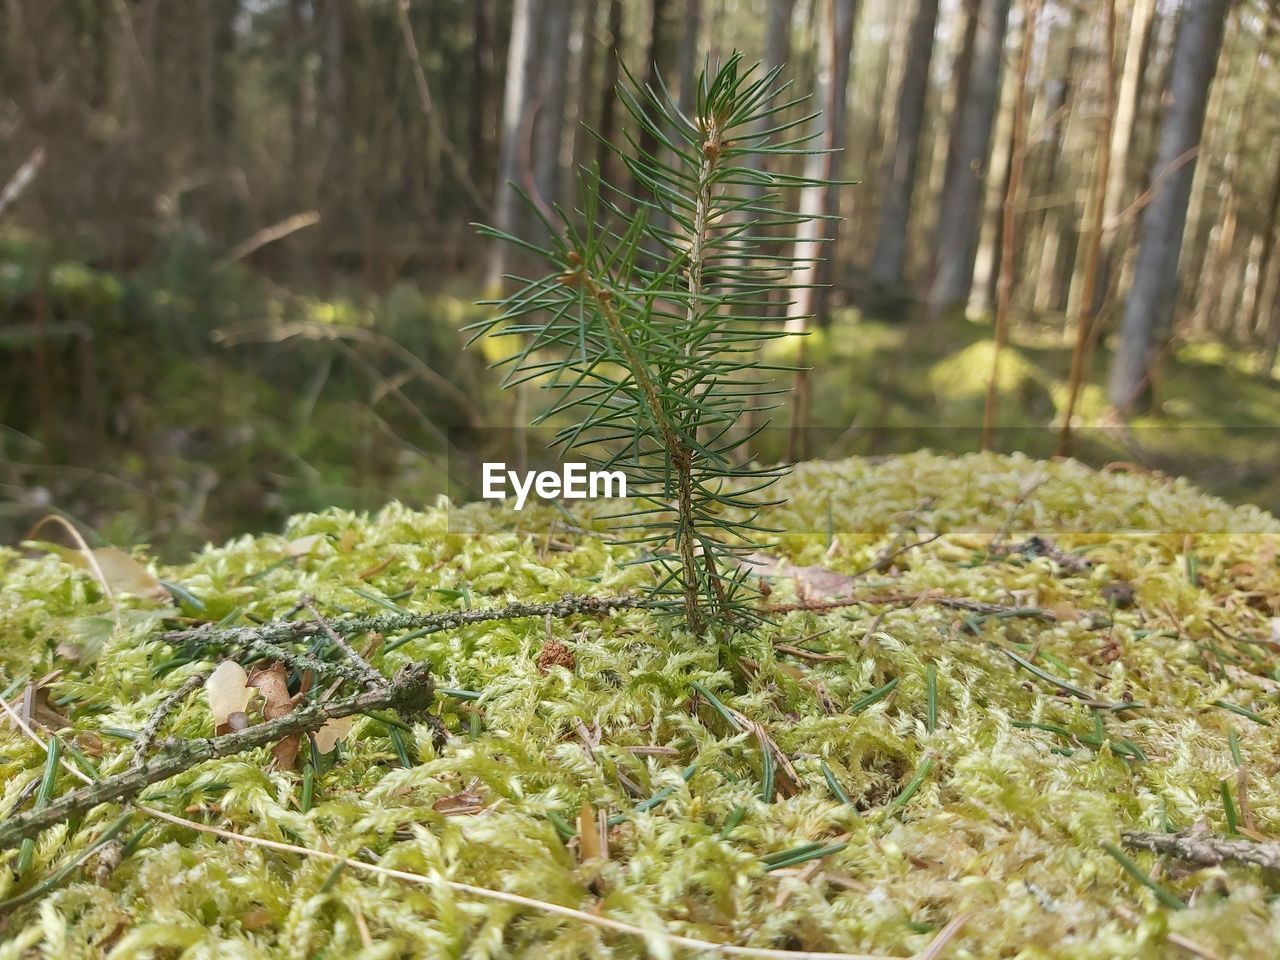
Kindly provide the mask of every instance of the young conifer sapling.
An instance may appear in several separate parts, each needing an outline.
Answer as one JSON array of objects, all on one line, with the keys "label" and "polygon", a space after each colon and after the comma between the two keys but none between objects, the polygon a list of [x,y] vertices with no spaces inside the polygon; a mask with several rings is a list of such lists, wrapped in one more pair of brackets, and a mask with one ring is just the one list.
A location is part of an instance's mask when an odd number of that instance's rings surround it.
[{"label": "young conifer sapling", "polygon": [[595,168],[582,171],[578,209],[542,211],[530,203],[547,235],[540,245],[484,226],[481,233],[520,247],[548,268],[539,278],[509,277],[515,289],[488,318],[472,326],[476,337],[521,335],[521,349],[502,360],[505,387],[533,381],[553,396],[534,422],[555,426],[553,444],[604,469],[626,471],[633,505],[613,519],[636,532],[658,572],[655,592],[681,613],[693,634],[752,621],[747,571],[735,558],[752,544],[763,491],[781,475],[781,469],[746,463],[748,443],[766,423],[756,415],[775,406],[786,389],[756,375],[790,368],[758,360],[766,342],[786,335],[776,320],[776,291],[791,292],[797,261],[776,251],[804,218],[787,201],[812,180],[772,170],[810,152],[804,98],[789,98],[778,69],[762,74],[735,54],[716,69],[702,72],[692,117],[682,113],[662,83],[654,90],[628,74],[617,95],[635,125],[659,145],[656,153],[645,152],[632,132],[619,144],[608,144],[629,175],[631,186],[607,183]]}]

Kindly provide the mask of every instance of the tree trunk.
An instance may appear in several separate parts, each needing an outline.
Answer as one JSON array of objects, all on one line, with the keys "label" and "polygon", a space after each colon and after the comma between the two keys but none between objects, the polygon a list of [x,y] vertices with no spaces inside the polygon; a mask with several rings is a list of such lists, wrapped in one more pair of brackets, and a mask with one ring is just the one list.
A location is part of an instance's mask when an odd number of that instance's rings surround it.
[{"label": "tree trunk", "polygon": [[[763,76],[784,66],[790,53],[793,19],[795,0],[772,0],[769,4],[764,53],[761,68]],[[742,163],[750,169],[757,170],[762,169],[763,157],[756,152],[742,159]],[[743,194],[758,198],[762,193],[762,189],[749,185],[743,188]],[[767,117],[754,128],[753,133],[763,131],[771,124]]]},{"label": "tree trunk", "polygon": [[[677,46],[674,35],[676,22],[671,13],[671,0],[652,0],[652,17],[645,65],[644,84],[661,96],[659,79],[671,89],[674,81]],[[640,152],[652,156],[657,156],[659,152],[659,139],[654,131],[643,128],[639,132],[638,143]],[[634,188],[632,194],[637,194]]]},{"label": "tree trunk", "polygon": [[570,0],[542,0],[543,8],[539,54],[541,65],[540,97],[536,109],[536,128],[534,144],[534,182],[539,200],[548,206],[558,203],[563,138],[565,130],[571,13]]},{"label": "tree trunk", "polygon": [[981,209],[966,312],[972,316],[989,316],[995,308],[998,265],[1002,259],[1002,244],[1005,221],[1004,208],[1014,160],[1014,134],[1016,105],[1020,97],[1018,78],[1005,77],[1001,83],[998,106],[989,155],[986,162],[987,172],[981,193]]},{"label": "tree trunk", "polygon": [[475,180],[486,184],[494,173],[490,159],[493,151],[492,93],[496,59],[494,47],[496,30],[492,0],[473,0],[473,37],[471,64],[470,106],[468,112],[468,129],[469,151]]},{"label": "tree trunk", "polygon": [[[843,146],[850,62],[857,4],[856,0],[824,0],[820,8],[824,16],[820,32],[822,37],[814,97],[822,112],[813,120],[820,134],[810,149],[817,150],[806,158],[805,175],[811,179],[830,180],[837,178],[841,150]],[[800,198],[800,213],[809,219],[798,227],[794,254],[797,259],[797,275],[794,282],[801,285],[788,311],[787,329],[793,332],[803,331],[808,317],[822,314],[825,308],[825,288],[811,286],[822,282],[837,234],[835,219],[822,219],[838,215],[838,189],[834,184],[805,187]]]},{"label": "tree trunk", "polygon": [[610,0],[608,21],[609,45],[605,55],[603,77],[600,89],[601,100],[598,131],[600,138],[596,155],[596,162],[602,176],[611,183],[619,183],[618,175],[614,169],[614,158],[606,145],[615,142],[617,118],[617,103],[616,88],[618,84],[623,40],[623,11],[622,0]]},{"label": "tree trunk", "polygon": [[[522,217],[515,185],[520,182],[536,94],[538,71],[536,33],[542,18],[542,0],[515,0],[507,62],[502,116],[500,153],[494,204],[494,227],[519,236]],[[487,283],[491,290],[499,288],[507,271],[508,243],[494,242],[490,248]]]},{"label": "tree trunk", "polygon": [[1178,288],[1177,268],[1194,174],[1195,158],[1176,166],[1184,155],[1200,146],[1208,95],[1216,69],[1231,0],[1187,0],[1174,48],[1168,107],[1165,112],[1152,178],[1153,199],[1143,212],[1134,278],[1119,335],[1118,348],[1112,364],[1108,389],[1110,402],[1121,411],[1128,410],[1150,386],[1158,343],[1169,336]]},{"label": "tree trunk", "polygon": [[1093,312],[1100,310],[1116,265],[1114,261],[1118,232],[1121,225],[1116,222],[1131,194],[1130,151],[1133,144],[1142,92],[1142,75],[1152,31],[1156,0],[1135,0],[1130,24],[1122,77],[1120,82],[1110,149],[1111,160],[1104,209],[1104,230],[1101,240],[1101,274],[1095,287],[1095,303],[1090,306]]},{"label": "tree trunk", "polygon": [[[685,0],[683,22],[679,40],[678,75],[679,88],[678,107],[685,116],[692,116],[696,95],[696,86],[700,70],[699,56],[702,20],[703,16],[702,0]],[[675,77],[668,80],[669,89]]]},{"label": "tree trunk", "polygon": [[[1266,218],[1263,222],[1263,245],[1260,255],[1253,306],[1250,312],[1250,329],[1257,329],[1266,296],[1268,278],[1272,272],[1280,215],[1280,149],[1276,150],[1275,177],[1270,196]],[[1270,376],[1275,365],[1277,354],[1280,349],[1280,310],[1276,310],[1267,326],[1263,373]]]},{"label": "tree trunk", "polygon": [[1006,342],[1014,282],[1016,240],[1016,204],[1025,161],[1025,149],[1027,102],[1027,82],[1041,0],[1028,0],[1024,14],[1023,34],[1018,71],[1013,83],[1015,90],[1010,146],[1010,166],[1002,209],[1003,220],[1001,234],[1003,243],[997,281],[992,367],[985,396],[982,435],[982,450],[993,449],[1001,355]]},{"label": "tree trunk", "polygon": [[1050,71],[1045,83],[1042,141],[1035,148],[1038,154],[1038,186],[1030,191],[1050,198],[1050,204],[1039,217],[1039,241],[1024,248],[1029,262],[1038,261],[1032,292],[1032,307],[1038,313],[1062,311],[1065,307],[1065,291],[1069,288],[1074,258],[1075,210],[1068,188],[1070,169],[1063,161],[1064,138],[1073,107],[1076,72],[1079,68],[1080,43],[1083,14],[1078,6],[1055,32],[1050,42]]},{"label": "tree trunk", "polygon": [[236,38],[235,23],[240,11],[240,0],[218,0],[214,8],[214,35],[210,113],[216,149],[229,155],[232,149],[231,140],[235,121],[236,107],[236,81],[238,73],[232,61],[236,51]]},{"label": "tree trunk", "polygon": [[982,189],[986,178],[992,127],[999,99],[1004,40],[1011,0],[982,0],[968,81],[960,100],[960,109],[955,128],[957,136],[953,167],[944,186],[936,235],[936,266],[929,299],[931,313],[935,316],[963,305],[968,297],[972,282]]},{"label": "tree trunk", "polygon": [[[927,257],[921,258],[928,270],[932,271],[937,253],[935,244],[941,200],[945,185],[952,179],[959,167],[956,154],[960,132],[960,109],[971,69],[981,0],[961,0],[964,13],[963,27],[958,33],[958,40],[950,69],[951,81],[942,92],[940,115],[949,120],[932,124],[930,160],[926,197],[930,200],[923,209],[927,216],[921,235],[929,238]],[[903,271],[910,272],[912,258],[909,252]]]},{"label": "tree trunk", "polygon": [[870,299],[873,304],[896,299],[902,288],[912,196],[915,185],[938,13],[938,0],[919,0],[908,38],[908,47],[899,94],[894,143],[887,162],[884,179],[885,190],[877,241],[870,267]]},{"label": "tree trunk", "polygon": [[590,95],[595,89],[596,56],[600,50],[596,35],[596,4],[590,0],[575,0],[574,20],[570,42],[570,49],[575,61],[573,89],[567,119],[565,154],[569,161],[561,173],[560,194],[563,200],[575,197],[579,166],[587,162],[585,147],[592,144],[593,139],[588,131],[594,127],[594,118],[590,115],[593,99]]}]

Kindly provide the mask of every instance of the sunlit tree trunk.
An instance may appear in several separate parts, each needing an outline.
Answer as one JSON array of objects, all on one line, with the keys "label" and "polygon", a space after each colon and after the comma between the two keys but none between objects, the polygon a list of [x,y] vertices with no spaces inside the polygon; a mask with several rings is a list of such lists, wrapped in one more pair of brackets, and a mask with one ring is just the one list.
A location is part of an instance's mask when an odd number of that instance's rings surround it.
[{"label": "sunlit tree trunk", "polygon": [[1141,99],[1144,61],[1150,44],[1156,0],[1135,0],[1130,22],[1123,69],[1120,81],[1110,151],[1112,157],[1107,185],[1103,219],[1104,229],[1101,240],[1101,273],[1095,292],[1094,312],[1099,310],[1116,266],[1115,262],[1117,237],[1122,227],[1117,220],[1126,205],[1131,201],[1133,178],[1131,173],[1130,152],[1133,144]]},{"label": "sunlit tree trunk", "polygon": [[871,260],[869,281],[872,302],[880,302],[897,297],[903,281],[912,198],[916,181],[938,13],[938,0],[918,0],[908,39],[908,46],[899,95],[893,147],[888,153],[884,179],[884,197],[875,251]]},{"label": "sunlit tree trunk", "polygon": [[940,204],[936,238],[935,270],[929,297],[931,313],[937,315],[964,305],[971,288],[983,185],[987,176],[992,127],[999,100],[1004,40],[1011,0],[983,0],[979,14],[968,81],[960,98],[953,166],[949,170]]},{"label": "sunlit tree trunk", "polygon": [[981,209],[966,312],[972,316],[986,316],[992,313],[995,305],[997,276],[1003,236],[1005,200],[1013,161],[1014,117],[1020,94],[1017,78],[1006,76],[1002,82],[985,178],[981,192]]},{"label": "sunlit tree trunk", "polygon": [[1197,149],[1201,141],[1207,100],[1217,65],[1230,0],[1186,0],[1174,50],[1169,96],[1152,176],[1153,198],[1143,212],[1133,286],[1128,297],[1109,380],[1108,393],[1110,401],[1118,410],[1129,410],[1149,386],[1159,342],[1169,335],[1178,287],[1177,269],[1195,167],[1194,158],[1177,165],[1184,155]]},{"label": "sunlit tree trunk", "polygon": [[[821,43],[814,98],[822,113],[814,119],[820,135],[811,148],[818,151],[806,157],[805,176],[816,179],[836,179],[839,172],[840,152],[843,148],[850,61],[857,4],[855,0],[822,0]],[[825,308],[825,290],[810,286],[823,280],[825,263],[835,242],[837,220],[824,218],[838,214],[838,189],[834,184],[804,188],[800,201],[801,215],[810,218],[799,226],[794,251],[800,265],[794,282],[802,285],[788,311],[788,329],[794,332],[804,328],[807,317],[820,315]]]},{"label": "sunlit tree trunk", "polygon": [[[494,227],[514,235],[520,232],[521,213],[515,185],[520,181],[526,143],[529,137],[536,93],[539,63],[536,54],[536,37],[542,15],[542,0],[515,0],[508,53],[502,116],[499,161],[494,203]],[[490,289],[499,287],[506,272],[508,243],[491,243],[487,282]]]},{"label": "sunlit tree trunk", "polygon": [[1262,371],[1268,375],[1274,369],[1280,345],[1280,295],[1275,298],[1272,314],[1268,320],[1265,310],[1268,290],[1280,290],[1280,258],[1276,257],[1277,232],[1280,228],[1280,143],[1274,148],[1275,166],[1274,181],[1271,189],[1267,212],[1263,224],[1263,246],[1259,258],[1254,303],[1250,318],[1250,328],[1258,329],[1262,322],[1266,324],[1266,343]]}]

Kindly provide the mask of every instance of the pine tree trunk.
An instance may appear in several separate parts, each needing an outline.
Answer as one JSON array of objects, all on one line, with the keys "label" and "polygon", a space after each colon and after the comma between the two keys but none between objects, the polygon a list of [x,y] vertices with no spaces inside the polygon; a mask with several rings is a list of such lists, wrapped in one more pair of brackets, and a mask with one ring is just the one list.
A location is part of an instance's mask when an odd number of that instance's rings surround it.
[{"label": "pine tree trunk", "polygon": [[[1267,324],[1266,339],[1262,371],[1268,377],[1274,369],[1280,346],[1280,294],[1273,298],[1272,313],[1268,321],[1264,312],[1269,287],[1268,280],[1273,280],[1276,290],[1280,292],[1280,280],[1276,279],[1280,272],[1280,260],[1275,254],[1280,217],[1280,150],[1277,150],[1275,177],[1269,201],[1267,216],[1263,224],[1263,249],[1260,255],[1255,300],[1251,318],[1251,328],[1258,329],[1260,322]],[[1259,313],[1265,318],[1260,321]]]},{"label": "pine tree trunk", "polygon": [[[824,0],[821,9],[824,17],[820,29],[821,41],[814,100],[823,110],[813,121],[821,134],[812,146],[817,151],[806,158],[805,176],[815,179],[834,179],[838,177],[840,153],[843,147],[851,53],[857,4],[856,0]],[[808,317],[821,315],[825,309],[825,288],[811,286],[822,283],[835,244],[837,220],[824,218],[838,214],[838,188],[834,185],[805,187],[800,200],[800,212],[807,220],[798,227],[795,250],[799,265],[795,282],[802,285],[788,311],[787,329],[793,332],[803,331]]]},{"label": "pine tree trunk", "polygon": [[1178,288],[1177,269],[1194,174],[1195,158],[1176,166],[1184,155],[1200,146],[1209,91],[1216,71],[1230,0],[1187,0],[1174,49],[1169,95],[1152,176],[1153,199],[1143,212],[1133,286],[1129,293],[1107,390],[1111,404],[1121,411],[1129,410],[1150,387],[1159,342],[1169,336]]},{"label": "pine tree trunk", "polygon": [[683,20],[679,43],[678,67],[678,78],[668,78],[669,85],[679,79],[678,106],[683,114],[690,117],[693,113],[696,94],[696,86],[701,64],[699,56],[703,12],[702,7],[702,0],[685,0]]},{"label": "pine tree trunk", "polygon": [[1017,79],[1006,76],[1002,82],[985,179],[981,194],[981,210],[966,313],[971,316],[990,316],[995,308],[998,265],[1002,259],[1005,201],[1013,163],[1014,116],[1019,94]]},{"label": "pine tree trunk", "polygon": [[492,106],[496,55],[494,50],[496,28],[491,0],[473,0],[473,41],[471,62],[470,105],[468,113],[468,132],[470,160],[473,165],[474,180],[487,184],[494,173],[490,158],[493,152],[493,111]]},{"label": "pine tree trunk", "polygon": [[618,175],[614,168],[613,156],[607,145],[615,142],[617,131],[617,102],[616,89],[620,75],[620,61],[623,38],[623,11],[622,0],[610,0],[608,21],[609,45],[604,57],[604,67],[600,93],[601,99],[598,130],[600,137],[596,155],[596,163],[602,176],[611,183],[619,183]]},{"label": "pine tree trunk", "polygon": [[539,87],[540,97],[536,109],[534,148],[534,181],[539,201],[549,207],[559,202],[559,192],[562,142],[565,131],[565,113],[567,98],[571,12],[569,0],[542,0],[541,41],[539,51],[541,74]]},{"label": "pine tree trunk", "polygon": [[1011,0],[983,0],[979,14],[968,81],[960,100],[954,157],[940,204],[936,240],[936,265],[929,297],[930,311],[935,316],[964,305],[971,289],[983,186],[986,181],[992,128],[999,99],[1004,40]]},{"label": "pine tree trunk", "polygon": [[938,0],[919,0],[911,27],[899,96],[894,144],[888,155],[884,179],[885,190],[877,241],[870,267],[870,299],[872,303],[883,303],[897,298],[903,282],[912,197],[915,185],[938,13]]},{"label": "pine tree trunk", "polygon": [[1115,254],[1120,225],[1115,222],[1131,197],[1132,176],[1129,157],[1134,140],[1142,93],[1142,77],[1151,39],[1156,0],[1135,0],[1131,19],[1110,147],[1111,159],[1104,210],[1104,231],[1101,241],[1101,274],[1095,290],[1095,302],[1091,308],[1094,313],[1100,310],[1113,274],[1116,269]]},{"label": "pine tree trunk", "polygon": [[[494,227],[508,233],[519,235],[522,217],[515,185],[520,182],[526,144],[530,131],[534,99],[536,95],[539,62],[536,53],[536,36],[542,17],[542,0],[515,0],[506,70],[506,79],[502,113],[500,154],[494,204]],[[490,249],[487,283],[491,289],[498,289],[506,272],[508,243],[493,242]]]},{"label": "pine tree trunk", "polygon": [[1040,214],[1038,229],[1039,241],[1024,248],[1029,262],[1038,262],[1032,292],[1032,306],[1036,312],[1062,312],[1066,306],[1066,291],[1070,284],[1074,259],[1076,207],[1069,192],[1069,166],[1063,162],[1064,139],[1073,108],[1076,72],[1079,68],[1080,38],[1083,14],[1077,7],[1051,38],[1049,58],[1053,69],[1045,83],[1042,142],[1035,148],[1038,154],[1038,186],[1030,191],[1051,198],[1051,204]]}]

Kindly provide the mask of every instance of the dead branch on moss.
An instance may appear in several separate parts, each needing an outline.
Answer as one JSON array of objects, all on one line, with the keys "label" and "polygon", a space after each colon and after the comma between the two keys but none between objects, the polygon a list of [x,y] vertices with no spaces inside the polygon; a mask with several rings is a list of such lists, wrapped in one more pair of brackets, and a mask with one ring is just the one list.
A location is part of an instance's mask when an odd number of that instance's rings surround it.
[{"label": "dead branch on moss", "polygon": [[367,689],[373,689],[385,686],[387,682],[386,677],[376,670],[358,653],[347,642],[318,611],[311,597],[305,597],[302,602],[314,619],[331,641],[353,664],[361,679],[361,684]]},{"label": "dead branch on moss", "polygon": [[413,630],[419,637],[489,621],[552,617],[559,620],[575,615],[603,615],[613,611],[656,606],[650,599],[633,597],[599,597],[566,595],[556,601],[545,603],[514,603],[503,607],[474,610],[460,610],[421,614],[406,613],[347,617],[322,624],[311,621],[271,621],[257,626],[222,628],[211,625],[166,633],[158,639],[176,646],[230,646],[285,660],[292,664],[332,675],[343,675],[360,684],[365,679],[359,669],[293,654],[281,645],[306,639],[330,629],[343,638],[373,632],[384,634]]},{"label": "dead branch on moss", "polygon": [[763,607],[764,613],[821,612],[857,606],[913,606],[926,603],[993,616],[1021,616],[1053,621],[1057,619],[1052,611],[1033,607],[1013,607],[956,597],[941,595],[926,591],[921,594],[899,594],[865,595],[822,601],[812,601]]},{"label": "dead branch on moss", "polygon": [[204,673],[188,678],[177,690],[165,697],[152,713],[133,744],[136,765],[144,764],[147,753],[150,749],[164,721],[169,714],[187,695],[204,685],[210,674]]},{"label": "dead branch on moss", "polygon": [[1121,837],[1126,846],[1171,856],[1204,866],[1213,866],[1232,861],[1259,866],[1265,869],[1280,871],[1280,841],[1259,842],[1229,839],[1211,836],[1171,835],[1140,832],[1125,832]]},{"label": "dead branch on moss", "polygon": [[184,772],[197,764],[266,746],[292,735],[315,732],[329,720],[390,707],[408,722],[424,721],[435,691],[428,664],[416,663],[406,666],[385,686],[342,699],[308,704],[283,717],[219,737],[164,742],[154,758],[123,773],[100,780],[64,795],[45,807],[10,817],[0,824],[0,849],[7,849],[57,823],[62,823],[100,804],[131,799],[151,785]]}]

